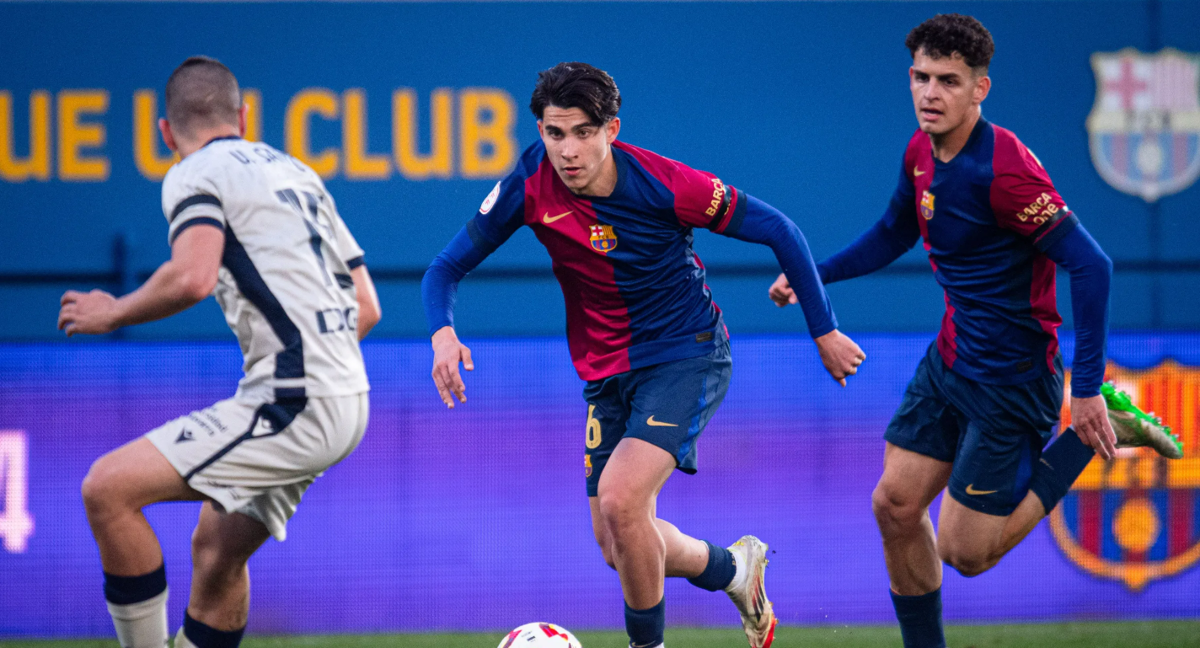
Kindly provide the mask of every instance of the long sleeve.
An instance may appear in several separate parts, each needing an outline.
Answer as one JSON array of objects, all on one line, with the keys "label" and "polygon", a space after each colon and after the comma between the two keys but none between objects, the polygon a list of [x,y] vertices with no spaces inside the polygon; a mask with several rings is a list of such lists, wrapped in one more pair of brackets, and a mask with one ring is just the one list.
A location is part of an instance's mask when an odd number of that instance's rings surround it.
[{"label": "long sleeve", "polygon": [[826,284],[866,275],[886,267],[914,246],[920,237],[920,233],[914,199],[915,187],[906,170],[907,164],[902,161],[898,182],[885,213],[873,226],[842,250],[818,264],[821,279]]},{"label": "long sleeve", "polygon": [[912,248],[917,239],[908,232],[899,231],[889,224],[889,214],[884,217],[845,248],[818,264],[818,268],[822,282],[827,284],[850,279],[869,274],[886,267]]},{"label": "long sleeve", "polygon": [[1038,243],[1044,243],[1043,253],[1051,260],[1069,272],[1076,340],[1072,369],[1072,395],[1079,397],[1098,396],[1106,365],[1106,345],[1112,263],[1096,242],[1077,220],[1074,214],[1070,214],[1053,232]]},{"label": "long sleeve", "polygon": [[721,233],[736,239],[766,245],[772,249],[797,296],[806,319],[811,336],[817,338],[838,328],[832,306],[819,277],[806,240],[797,225],[783,214],[767,203],[739,191],[738,201],[745,208],[735,210],[728,224]]},{"label": "long sleeve", "polygon": [[491,251],[478,248],[472,241],[468,231],[471,223],[461,229],[441,253],[437,255],[423,276],[421,287],[422,298],[430,335],[446,326],[453,326],[454,313],[458,284],[467,274],[478,266],[488,255]]}]

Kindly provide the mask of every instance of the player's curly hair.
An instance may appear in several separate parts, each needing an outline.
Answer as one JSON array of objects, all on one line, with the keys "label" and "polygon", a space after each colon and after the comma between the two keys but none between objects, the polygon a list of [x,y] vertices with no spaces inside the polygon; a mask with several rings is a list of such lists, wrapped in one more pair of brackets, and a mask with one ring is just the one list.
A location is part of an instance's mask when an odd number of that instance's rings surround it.
[{"label": "player's curly hair", "polygon": [[595,126],[603,125],[617,116],[621,103],[620,93],[612,77],[606,72],[588,64],[579,62],[562,62],[549,69],[539,72],[538,80],[531,98],[530,108],[537,119],[541,120],[546,106],[551,105],[563,109],[580,108]]},{"label": "player's curly hair", "polygon": [[994,42],[989,31],[975,18],[955,13],[936,15],[917,26],[908,34],[905,43],[914,57],[922,48],[929,57],[936,59],[960,55],[966,64],[977,72],[986,72],[994,52]]}]

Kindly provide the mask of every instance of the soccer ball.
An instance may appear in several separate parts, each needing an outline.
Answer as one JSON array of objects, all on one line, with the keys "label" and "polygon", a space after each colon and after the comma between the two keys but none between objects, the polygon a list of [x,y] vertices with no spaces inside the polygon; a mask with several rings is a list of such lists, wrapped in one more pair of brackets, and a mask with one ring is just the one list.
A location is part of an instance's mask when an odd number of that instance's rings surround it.
[{"label": "soccer ball", "polygon": [[507,634],[501,641],[498,648],[582,648],[581,644],[577,638],[564,628],[550,623],[536,622],[519,626]]}]

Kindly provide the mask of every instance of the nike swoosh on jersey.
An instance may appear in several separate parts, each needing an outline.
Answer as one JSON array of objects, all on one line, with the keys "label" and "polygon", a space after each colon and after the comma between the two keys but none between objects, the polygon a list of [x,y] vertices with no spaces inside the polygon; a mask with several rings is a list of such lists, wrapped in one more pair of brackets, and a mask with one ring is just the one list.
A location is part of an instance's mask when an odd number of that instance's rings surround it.
[{"label": "nike swoosh on jersey", "polygon": [[651,426],[666,427],[678,427],[678,425],[664,422],[656,421],[652,414],[647,420],[647,425]]},{"label": "nike swoosh on jersey", "polygon": [[546,212],[544,213],[542,221],[546,224],[550,224],[573,213],[573,211],[569,211],[552,217]]},{"label": "nike swoosh on jersey", "polygon": [[968,495],[977,496],[992,494],[998,492],[997,490],[982,491],[974,489],[972,483],[966,487],[965,491]]},{"label": "nike swoosh on jersey", "polygon": [[915,167],[914,168],[914,176],[920,176],[925,174],[926,172],[919,170],[919,168]]}]

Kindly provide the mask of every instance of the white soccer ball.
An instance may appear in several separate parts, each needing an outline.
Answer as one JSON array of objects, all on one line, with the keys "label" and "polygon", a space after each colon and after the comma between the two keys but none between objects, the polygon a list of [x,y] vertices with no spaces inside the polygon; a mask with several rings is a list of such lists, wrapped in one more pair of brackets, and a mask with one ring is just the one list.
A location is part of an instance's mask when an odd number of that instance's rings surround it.
[{"label": "white soccer ball", "polygon": [[582,648],[581,644],[578,639],[565,629],[552,623],[536,622],[519,626],[507,634],[501,641],[498,648]]}]

